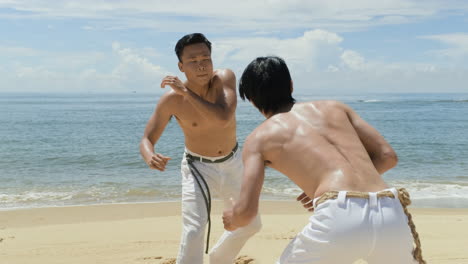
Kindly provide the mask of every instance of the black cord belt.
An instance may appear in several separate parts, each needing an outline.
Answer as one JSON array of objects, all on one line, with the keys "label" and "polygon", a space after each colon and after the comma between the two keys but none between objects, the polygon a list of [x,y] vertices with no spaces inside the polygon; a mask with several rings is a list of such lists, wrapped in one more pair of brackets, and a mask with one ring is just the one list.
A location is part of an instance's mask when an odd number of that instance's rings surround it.
[{"label": "black cord belt", "polygon": [[224,157],[219,159],[213,160],[197,156],[192,155],[188,153],[186,153],[187,160],[188,159],[190,159],[206,163],[220,163],[225,161],[232,157],[238,149],[238,144],[237,142],[235,146],[232,150],[231,153]]},{"label": "black cord belt", "polygon": [[[209,242],[211,230],[211,196],[208,184],[206,182],[203,176],[195,166],[194,167],[193,161],[197,160],[198,161],[209,163],[220,163],[225,161],[232,157],[239,147],[237,142],[230,154],[222,158],[216,160],[212,160],[196,156],[186,153],[186,159],[192,174],[196,181],[196,182],[200,189],[206,205],[207,211],[208,231],[207,235],[206,248],[205,253],[208,253],[209,246]],[[204,189],[202,186],[203,183]]]}]

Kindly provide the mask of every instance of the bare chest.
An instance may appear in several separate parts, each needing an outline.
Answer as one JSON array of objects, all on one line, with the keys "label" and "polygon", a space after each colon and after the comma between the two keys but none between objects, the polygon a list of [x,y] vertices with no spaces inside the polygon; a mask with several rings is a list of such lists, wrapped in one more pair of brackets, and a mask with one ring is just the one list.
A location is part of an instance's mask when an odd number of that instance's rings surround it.
[{"label": "bare chest", "polygon": [[213,122],[209,120],[209,118],[202,113],[197,109],[191,103],[187,102],[183,102],[177,106],[177,110],[174,115],[174,116],[181,127],[184,131],[202,132],[204,130],[209,130],[213,128]]}]

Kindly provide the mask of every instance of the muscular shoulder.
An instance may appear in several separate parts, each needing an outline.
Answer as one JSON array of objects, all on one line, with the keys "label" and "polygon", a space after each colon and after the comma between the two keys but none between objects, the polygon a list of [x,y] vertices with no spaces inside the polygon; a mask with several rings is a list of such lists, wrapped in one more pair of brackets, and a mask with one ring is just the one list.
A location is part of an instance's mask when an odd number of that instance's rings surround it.
[{"label": "muscular shoulder", "polygon": [[343,109],[341,110],[349,108],[349,106],[342,102],[334,100],[330,100],[326,101],[323,102],[327,103],[330,107],[334,108],[341,109]]},{"label": "muscular shoulder", "polygon": [[235,89],[236,82],[236,78],[234,73],[232,70],[228,69],[218,69],[214,71],[214,77],[213,75],[214,81],[219,81],[224,85],[222,86],[227,86]]},{"label": "muscular shoulder", "polygon": [[230,69],[217,69],[214,71],[214,75],[217,76],[223,80],[234,79],[235,79],[235,75],[233,71]]},{"label": "muscular shoulder", "polygon": [[334,100],[324,100],[320,101],[313,101],[308,103],[312,105],[313,105],[319,109],[323,110],[321,111],[332,112],[338,112],[336,111],[343,112],[341,111],[347,112],[351,109],[349,106],[342,102]]},{"label": "muscular shoulder", "polygon": [[160,98],[158,102],[157,107],[162,110],[171,112],[181,103],[183,99],[181,95],[178,94],[171,89],[170,90],[164,93]]},{"label": "muscular shoulder", "polygon": [[281,120],[275,117],[266,120],[260,125],[247,137],[246,142],[252,150],[255,150],[256,152],[265,153],[282,146],[285,141],[287,137],[287,130]]}]

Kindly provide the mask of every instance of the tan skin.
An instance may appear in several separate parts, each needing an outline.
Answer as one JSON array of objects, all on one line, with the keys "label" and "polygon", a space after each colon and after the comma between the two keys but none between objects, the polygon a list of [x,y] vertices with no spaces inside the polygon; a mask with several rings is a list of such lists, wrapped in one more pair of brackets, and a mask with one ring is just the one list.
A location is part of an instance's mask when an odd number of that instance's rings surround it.
[{"label": "tan skin", "polygon": [[236,128],[235,111],[237,103],[235,74],[229,69],[219,70],[213,70],[213,64],[211,60],[211,52],[205,44],[197,43],[185,47],[178,65],[181,72],[185,74],[187,79],[184,83],[177,76],[166,76],[161,83],[161,88],[168,87],[172,88],[161,97],[154,112],[148,122],[140,146],[140,152],[143,158],[151,169],[164,171],[168,162],[171,158],[159,153],[155,152],[154,147],[162,134],[171,117],[175,117],[183,131],[185,138],[185,144],[188,149],[203,156],[215,157],[224,156],[230,153],[236,144]]},{"label": "tan skin", "polygon": [[223,217],[225,229],[232,231],[239,227],[247,225],[257,214],[260,194],[264,180],[265,166],[273,168],[287,176],[305,192],[297,198],[303,202],[306,208],[311,208],[311,197],[318,197],[327,191],[340,190],[371,192],[379,191],[388,187],[382,178],[381,174],[395,166],[397,162],[396,153],[380,134],[349,107],[342,103],[334,101],[317,101],[288,105],[276,113],[263,113],[267,119],[248,136],[243,148],[243,160],[244,164],[243,179],[240,198],[234,203],[233,208],[225,211]]}]

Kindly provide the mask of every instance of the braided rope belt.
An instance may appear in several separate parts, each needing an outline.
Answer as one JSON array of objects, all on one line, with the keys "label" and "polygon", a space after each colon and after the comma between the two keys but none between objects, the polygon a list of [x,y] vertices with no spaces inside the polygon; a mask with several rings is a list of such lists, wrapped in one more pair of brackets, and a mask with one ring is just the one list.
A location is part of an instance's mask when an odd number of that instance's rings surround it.
[{"label": "braided rope belt", "polygon": [[[411,215],[406,207],[411,204],[410,196],[406,189],[402,188],[398,188],[398,197],[405,213],[408,219],[408,224],[411,230],[413,237],[415,246],[412,253],[415,260],[420,264],[426,264],[426,260],[423,260],[420,240],[419,235],[416,231],[416,228]],[[335,191],[330,191],[325,193],[316,201],[315,206],[316,206],[328,200],[337,198],[339,192]],[[346,193],[346,197],[356,198],[360,198],[369,199],[369,194],[364,192],[353,192],[351,191]],[[376,193],[378,198],[385,197],[395,198],[393,193],[390,191],[384,191]]]}]

